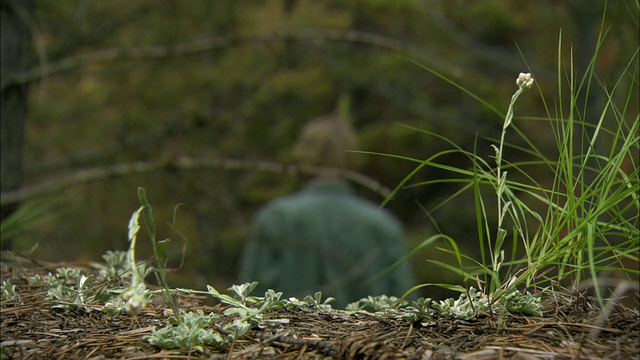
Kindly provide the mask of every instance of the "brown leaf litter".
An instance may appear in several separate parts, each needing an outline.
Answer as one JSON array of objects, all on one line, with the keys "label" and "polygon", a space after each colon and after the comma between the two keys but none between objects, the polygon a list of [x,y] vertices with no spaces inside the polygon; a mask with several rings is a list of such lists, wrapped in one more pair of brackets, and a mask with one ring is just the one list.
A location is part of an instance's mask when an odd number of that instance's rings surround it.
[{"label": "brown leaf litter", "polygon": [[[298,309],[271,311],[269,317],[275,319],[288,319],[289,323],[269,328],[256,327],[224,349],[209,345],[201,350],[162,350],[142,338],[166,324],[169,313],[160,301],[155,301],[136,317],[126,315],[112,316],[101,310],[101,306],[72,306],[68,309],[54,308],[60,302],[44,301],[46,294],[41,288],[30,287],[24,279],[3,270],[3,281],[12,276],[12,282],[18,285],[19,299],[1,301],[1,343],[5,359],[261,359],[509,359],[639,359],[640,317],[637,310],[617,306],[603,321],[600,312],[583,301],[568,297],[557,297],[562,303],[549,303],[543,318],[508,315],[502,319],[484,317],[472,322],[436,317],[413,323],[399,320],[388,314],[375,314],[364,312],[327,311]],[[180,294],[178,301],[182,309],[217,313],[224,321],[223,305],[206,306],[200,297]]]}]

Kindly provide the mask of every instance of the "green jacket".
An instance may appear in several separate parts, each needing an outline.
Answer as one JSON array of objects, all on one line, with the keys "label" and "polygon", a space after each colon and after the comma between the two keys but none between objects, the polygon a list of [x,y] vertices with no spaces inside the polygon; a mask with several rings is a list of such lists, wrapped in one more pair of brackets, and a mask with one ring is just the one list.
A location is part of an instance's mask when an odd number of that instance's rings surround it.
[{"label": "green jacket", "polygon": [[414,284],[412,275],[406,263],[371,281],[367,281],[406,255],[406,250],[400,223],[386,211],[373,204],[356,196],[346,181],[314,181],[299,193],[274,200],[259,212],[253,225],[252,234],[242,256],[240,267],[240,281],[259,281],[258,293],[271,289],[284,292],[285,296],[302,298],[321,290],[324,298],[331,296],[337,299],[332,305],[336,308],[343,308],[349,303],[371,295],[400,296]]}]

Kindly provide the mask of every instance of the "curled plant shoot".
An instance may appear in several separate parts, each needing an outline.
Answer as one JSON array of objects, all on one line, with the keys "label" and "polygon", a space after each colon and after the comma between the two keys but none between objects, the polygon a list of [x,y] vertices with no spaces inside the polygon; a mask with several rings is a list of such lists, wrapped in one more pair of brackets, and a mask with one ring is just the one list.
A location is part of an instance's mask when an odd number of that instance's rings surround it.
[{"label": "curled plant shoot", "polygon": [[135,259],[135,249],[137,238],[137,234],[140,228],[139,223],[139,217],[144,207],[141,207],[133,213],[129,222],[129,230],[128,234],[130,246],[126,256],[128,265],[131,272],[131,283],[129,287],[122,295],[123,300],[127,301],[125,308],[127,312],[137,315],[140,311],[144,309],[149,302],[149,295],[145,285],[143,276],[138,269]]}]

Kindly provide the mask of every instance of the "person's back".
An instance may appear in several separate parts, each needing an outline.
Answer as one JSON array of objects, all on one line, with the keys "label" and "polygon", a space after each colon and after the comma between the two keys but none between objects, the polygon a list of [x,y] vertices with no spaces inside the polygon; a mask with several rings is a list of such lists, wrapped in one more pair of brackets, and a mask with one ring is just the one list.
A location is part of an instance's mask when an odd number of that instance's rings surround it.
[{"label": "person's back", "polygon": [[[286,296],[302,297],[322,290],[324,297],[335,297],[334,307],[341,308],[368,295],[379,295],[400,296],[413,285],[409,266],[404,264],[375,279],[371,279],[407,254],[400,224],[390,213],[355,195],[346,181],[339,178],[337,173],[328,171],[299,192],[273,201],[260,211],[254,222],[251,237],[245,249],[240,266],[240,280],[260,282],[259,291],[270,289],[284,292]],[[307,126],[296,149],[301,159],[313,165],[342,167],[346,162],[345,147],[355,147],[350,141],[351,133],[337,119],[319,119]]]},{"label": "person's back", "polygon": [[406,264],[372,281],[367,281],[390,266],[406,254],[400,224],[386,212],[355,196],[346,182],[320,180],[312,183],[297,194],[276,200],[262,210],[256,218],[251,242],[247,246],[241,268],[241,279],[248,281],[260,281],[262,290],[269,288],[283,292],[288,296],[302,297],[321,290],[325,296],[332,296],[336,298],[335,306],[343,308],[348,303],[370,295],[400,296],[412,285],[410,272]]}]

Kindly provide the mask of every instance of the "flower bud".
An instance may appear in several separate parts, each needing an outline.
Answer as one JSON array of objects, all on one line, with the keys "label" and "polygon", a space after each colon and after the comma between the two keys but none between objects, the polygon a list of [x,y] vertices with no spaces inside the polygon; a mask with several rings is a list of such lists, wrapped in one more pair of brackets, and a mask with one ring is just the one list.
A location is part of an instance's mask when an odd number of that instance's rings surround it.
[{"label": "flower bud", "polygon": [[526,90],[530,88],[533,84],[534,80],[530,73],[520,73],[516,81],[517,86],[522,89]]}]

